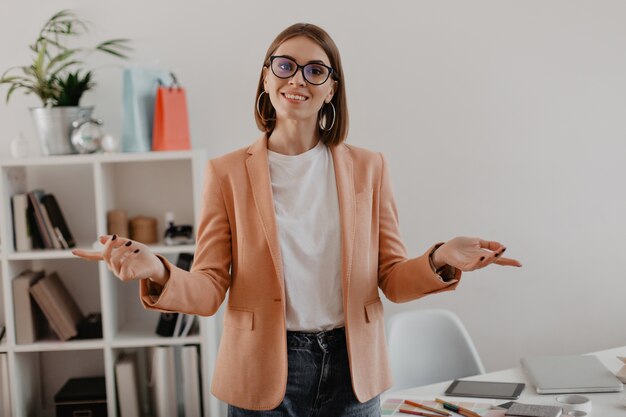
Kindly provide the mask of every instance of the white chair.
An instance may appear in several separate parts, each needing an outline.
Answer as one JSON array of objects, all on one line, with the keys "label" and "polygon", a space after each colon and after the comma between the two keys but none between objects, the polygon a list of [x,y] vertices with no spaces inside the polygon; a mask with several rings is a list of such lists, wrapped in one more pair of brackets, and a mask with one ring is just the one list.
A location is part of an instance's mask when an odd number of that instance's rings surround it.
[{"label": "white chair", "polygon": [[392,390],[397,390],[424,385],[485,373],[484,367],[467,331],[457,316],[449,310],[431,309],[429,310],[419,310],[400,313],[392,317],[389,322],[388,341],[390,361],[394,383]]}]

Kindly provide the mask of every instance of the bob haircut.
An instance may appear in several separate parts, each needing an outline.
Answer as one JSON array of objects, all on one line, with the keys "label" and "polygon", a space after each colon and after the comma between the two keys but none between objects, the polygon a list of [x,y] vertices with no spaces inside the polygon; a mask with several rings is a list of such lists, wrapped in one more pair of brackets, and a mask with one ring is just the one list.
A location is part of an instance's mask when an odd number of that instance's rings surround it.
[{"label": "bob haircut", "polygon": [[[327,32],[315,25],[306,23],[297,23],[288,27],[279,34],[270,45],[265,56],[264,67],[269,67],[271,56],[281,44],[293,37],[304,36],[315,42],[323,49],[330,60],[330,66],[334,69],[331,78],[337,82],[337,87],[331,102],[335,107],[335,121],[331,129],[325,130],[319,127],[321,119],[325,128],[333,121],[333,112],[330,105],[323,105],[318,114],[318,132],[320,140],[328,146],[335,146],[342,143],[347,136],[349,123],[344,80],[340,56],[337,46]],[[276,114],[268,95],[264,94],[263,71],[261,73],[255,98],[255,118],[258,128],[269,135],[274,130],[276,119]]]}]

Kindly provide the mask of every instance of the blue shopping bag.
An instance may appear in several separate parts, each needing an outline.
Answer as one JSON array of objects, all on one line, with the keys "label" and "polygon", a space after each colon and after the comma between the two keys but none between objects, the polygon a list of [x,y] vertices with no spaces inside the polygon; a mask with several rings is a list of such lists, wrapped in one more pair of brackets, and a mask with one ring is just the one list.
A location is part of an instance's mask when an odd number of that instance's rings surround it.
[{"label": "blue shopping bag", "polygon": [[123,80],[123,115],[122,152],[147,152],[151,151],[153,122],[156,95],[160,80],[169,80],[169,72],[161,69],[134,67],[124,69]]}]

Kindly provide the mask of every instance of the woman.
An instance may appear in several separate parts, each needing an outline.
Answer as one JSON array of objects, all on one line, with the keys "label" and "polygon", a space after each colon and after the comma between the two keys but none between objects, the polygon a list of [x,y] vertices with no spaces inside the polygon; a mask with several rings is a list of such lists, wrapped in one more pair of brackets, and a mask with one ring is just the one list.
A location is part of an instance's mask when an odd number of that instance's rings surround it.
[{"label": "woman", "polygon": [[392,302],[405,302],[428,294],[455,289],[463,272],[493,264],[521,266],[516,260],[500,257],[505,249],[500,243],[462,237],[434,245],[423,255],[409,260],[399,234],[397,213],[385,161],[381,154],[343,144],[348,128],[344,76],[337,47],[325,31],[311,24],[295,24],[279,34],[267,51],[258,86],[255,116],[263,135],[251,146],[210,161],[206,170],[203,206],[198,229],[195,259],[191,272],[182,271],[138,242],[114,236],[99,238],[105,245],[102,252],[73,251],[77,256],[104,261],[121,280],[140,280],[140,299],[150,309],[205,315],[215,314],[229,289],[224,328],[212,384],[212,393],[229,404],[229,416],[379,416],[379,394],[392,384],[387,358],[382,303],[378,294],[379,287]]}]

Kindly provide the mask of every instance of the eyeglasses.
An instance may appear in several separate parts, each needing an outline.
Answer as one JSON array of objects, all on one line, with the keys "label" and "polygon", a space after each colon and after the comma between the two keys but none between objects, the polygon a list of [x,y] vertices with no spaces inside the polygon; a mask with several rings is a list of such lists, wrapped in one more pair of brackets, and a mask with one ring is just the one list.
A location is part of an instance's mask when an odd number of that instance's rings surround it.
[{"label": "eyeglasses", "polygon": [[304,79],[309,83],[313,85],[320,85],[325,83],[334,71],[333,68],[320,63],[310,63],[302,66],[298,64],[291,58],[284,56],[270,56],[270,67],[274,75],[279,78],[283,79],[292,78],[297,72],[301,68]]}]

